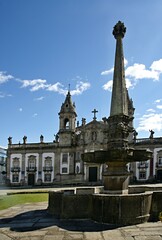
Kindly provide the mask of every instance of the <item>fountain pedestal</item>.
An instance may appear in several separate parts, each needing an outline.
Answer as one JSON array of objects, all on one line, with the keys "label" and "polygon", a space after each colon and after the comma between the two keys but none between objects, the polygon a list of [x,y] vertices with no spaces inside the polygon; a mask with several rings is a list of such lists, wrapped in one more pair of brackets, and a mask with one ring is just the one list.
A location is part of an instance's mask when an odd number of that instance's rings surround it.
[{"label": "fountain pedestal", "polygon": [[105,173],[104,172],[103,177],[104,191],[103,189],[102,193],[111,194],[128,194],[128,190],[129,176],[123,175],[123,176],[110,175],[109,173]]}]

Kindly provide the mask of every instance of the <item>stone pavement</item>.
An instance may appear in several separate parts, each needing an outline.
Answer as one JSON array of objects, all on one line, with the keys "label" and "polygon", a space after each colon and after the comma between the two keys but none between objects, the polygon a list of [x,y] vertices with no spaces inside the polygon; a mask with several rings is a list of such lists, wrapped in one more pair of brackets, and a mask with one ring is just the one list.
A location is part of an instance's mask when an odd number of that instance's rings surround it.
[{"label": "stone pavement", "polygon": [[90,220],[59,220],[48,214],[47,209],[47,202],[42,203],[37,203],[31,204],[17,205],[6,210],[0,210],[0,240],[62,240],[128,240],[162,240],[162,222],[148,223],[124,227],[105,224],[97,223]]}]

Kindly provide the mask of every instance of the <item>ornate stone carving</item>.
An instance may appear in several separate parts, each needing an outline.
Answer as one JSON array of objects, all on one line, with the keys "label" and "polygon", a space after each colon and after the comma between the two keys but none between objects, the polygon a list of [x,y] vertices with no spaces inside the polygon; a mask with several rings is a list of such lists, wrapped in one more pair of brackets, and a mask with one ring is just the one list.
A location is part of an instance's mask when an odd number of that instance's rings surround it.
[{"label": "ornate stone carving", "polygon": [[120,21],[118,21],[118,23],[114,26],[113,33],[113,34],[116,40],[119,36],[120,37],[123,38],[126,32],[126,27],[123,25],[125,24]]}]

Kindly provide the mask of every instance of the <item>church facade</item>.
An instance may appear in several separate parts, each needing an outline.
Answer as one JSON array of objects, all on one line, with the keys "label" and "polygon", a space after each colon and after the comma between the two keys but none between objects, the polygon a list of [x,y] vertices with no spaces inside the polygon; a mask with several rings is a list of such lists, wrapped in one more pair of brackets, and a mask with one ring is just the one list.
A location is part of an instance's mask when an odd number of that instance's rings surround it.
[{"label": "church facade", "polygon": [[[97,150],[106,150],[108,141],[107,122],[107,118],[103,118],[102,121],[98,121],[96,116],[97,110],[91,111],[94,115],[92,122],[86,123],[86,118],[82,118],[82,122],[80,126],[77,121],[76,123],[77,115],[75,105],[72,101],[70,91],[68,91],[64,102],[61,107],[59,114],[59,130],[53,142],[44,142],[44,138],[41,134],[39,143],[27,143],[27,137],[24,136],[23,143],[16,144],[12,143],[12,138],[8,137],[7,164],[7,183],[11,186],[22,186],[68,184],[102,184],[102,173],[107,166],[95,163],[87,163],[83,162],[81,157],[82,153]],[[130,177],[132,182],[141,181],[141,182],[152,181],[162,182],[162,138],[153,138],[153,136],[147,139],[136,139],[136,135],[130,134],[129,141],[135,147],[148,148],[153,151],[153,157],[151,161],[128,164],[128,168],[130,172]],[[132,120],[131,124],[133,127],[133,121],[134,109],[132,101],[129,98],[129,114],[132,115]]]},{"label": "church facade", "polygon": [[8,138],[7,165],[7,182],[12,186],[37,185],[70,184],[92,182],[101,182],[103,167],[101,164],[87,164],[82,161],[81,156],[82,153],[106,148],[107,138],[106,128],[107,122],[105,118],[101,121],[97,121],[96,114],[96,110],[93,111],[94,117],[90,123],[86,124],[86,120],[83,118],[80,127],[76,120],[77,115],[74,103],[72,101],[70,92],[69,90],[59,113],[59,130],[53,142],[44,143],[44,137],[40,136],[40,143],[27,143],[27,137],[24,136],[22,144],[14,144],[11,137]]}]

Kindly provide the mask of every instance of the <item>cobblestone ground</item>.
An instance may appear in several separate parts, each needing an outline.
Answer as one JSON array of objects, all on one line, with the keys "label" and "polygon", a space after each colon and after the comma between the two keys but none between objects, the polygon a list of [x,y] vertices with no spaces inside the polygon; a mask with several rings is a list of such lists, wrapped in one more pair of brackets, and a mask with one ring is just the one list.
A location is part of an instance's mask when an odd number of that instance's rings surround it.
[{"label": "cobblestone ground", "polygon": [[148,223],[130,226],[123,227],[119,227],[112,225],[95,223],[95,222],[88,220],[65,220],[59,220],[55,218],[48,214],[47,209],[47,203],[37,203],[31,204],[18,205],[5,210],[0,211],[0,240],[62,240],[127,240],[162,240],[162,222]]}]

